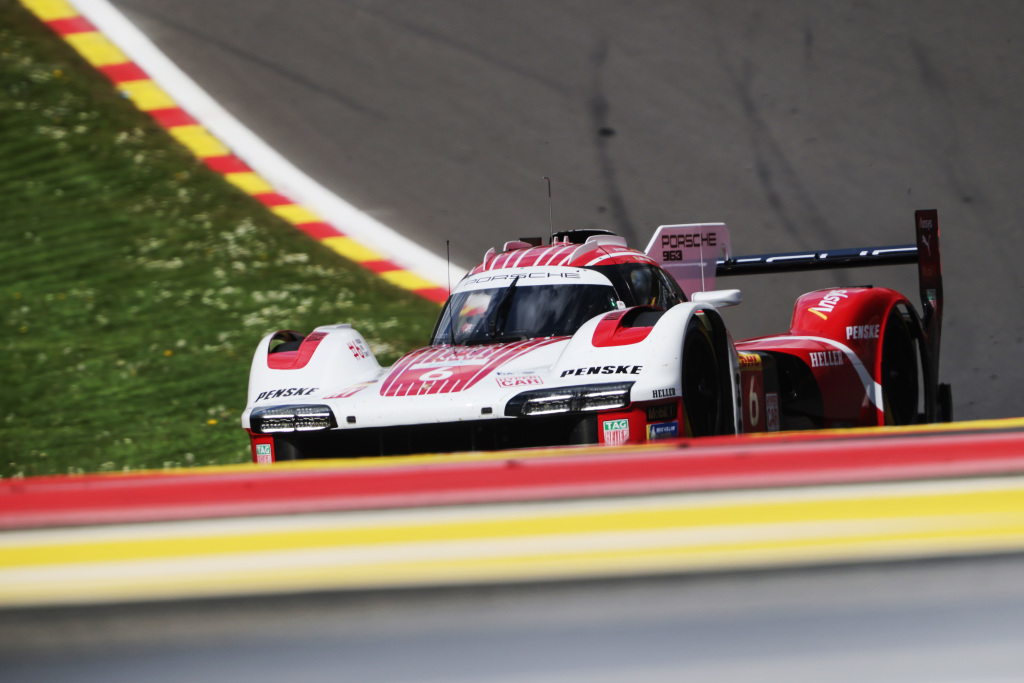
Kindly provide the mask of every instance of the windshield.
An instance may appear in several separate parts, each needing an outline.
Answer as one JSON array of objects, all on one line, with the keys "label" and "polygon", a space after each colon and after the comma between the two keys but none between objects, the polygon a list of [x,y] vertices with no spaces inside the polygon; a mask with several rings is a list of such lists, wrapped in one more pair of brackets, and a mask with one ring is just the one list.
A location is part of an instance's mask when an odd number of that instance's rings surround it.
[{"label": "windshield", "polygon": [[[466,345],[494,343],[553,336],[570,336],[588,320],[602,312],[615,310],[618,297],[610,285],[583,284],[565,285],[518,285],[519,279],[512,279],[512,284],[491,288],[457,292],[449,299],[431,343]],[[452,311],[457,316],[453,334],[451,323]]]}]

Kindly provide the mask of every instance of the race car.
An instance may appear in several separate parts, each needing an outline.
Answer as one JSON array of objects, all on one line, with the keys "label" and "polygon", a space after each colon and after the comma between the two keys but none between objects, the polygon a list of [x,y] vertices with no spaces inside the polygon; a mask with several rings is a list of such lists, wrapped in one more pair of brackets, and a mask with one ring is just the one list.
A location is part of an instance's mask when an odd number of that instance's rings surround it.
[{"label": "race car", "polygon": [[[242,423],[249,435],[255,463],[316,457],[367,456],[588,444],[616,445],[748,432],[907,424],[951,419],[951,390],[937,381],[943,295],[937,211],[916,212],[916,243],[896,246],[733,257],[728,229],[721,223],[660,226],[643,252],[627,246],[624,239],[601,229],[554,232],[545,246],[541,237],[509,241],[500,253],[493,250],[455,286],[441,312],[428,346],[408,352],[391,367],[380,367],[365,339],[348,324],[325,325],[304,336],[288,329],[265,335],[255,351]],[[911,263],[918,265],[922,314],[896,290],[869,286],[822,289],[798,297],[788,332],[734,342],[718,309],[741,303],[739,289],[715,289],[716,276]]]}]

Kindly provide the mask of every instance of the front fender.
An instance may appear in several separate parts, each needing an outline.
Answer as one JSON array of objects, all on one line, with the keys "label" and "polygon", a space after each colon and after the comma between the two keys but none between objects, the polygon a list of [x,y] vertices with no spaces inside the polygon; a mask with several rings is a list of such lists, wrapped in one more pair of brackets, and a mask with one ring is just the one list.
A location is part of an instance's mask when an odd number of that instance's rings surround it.
[{"label": "front fender", "polygon": [[609,312],[589,321],[577,331],[563,351],[554,368],[554,378],[567,384],[574,383],[624,380],[635,381],[630,397],[635,403],[682,396],[682,353],[684,336],[691,320],[697,318],[709,331],[717,356],[722,359],[720,380],[730,399],[727,423],[738,429],[739,373],[738,356],[719,312],[712,306],[705,304],[683,303],[663,312],[643,307]]},{"label": "front fender", "polygon": [[303,339],[297,350],[280,353],[271,353],[271,342],[282,338],[282,333],[267,334],[259,343],[254,355],[249,377],[246,417],[254,406],[286,402],[305,402],[318,399],[328,393],[359,382],[372,381],[380,376],[382,369],[361,334],[345,323],[318,327]]}]

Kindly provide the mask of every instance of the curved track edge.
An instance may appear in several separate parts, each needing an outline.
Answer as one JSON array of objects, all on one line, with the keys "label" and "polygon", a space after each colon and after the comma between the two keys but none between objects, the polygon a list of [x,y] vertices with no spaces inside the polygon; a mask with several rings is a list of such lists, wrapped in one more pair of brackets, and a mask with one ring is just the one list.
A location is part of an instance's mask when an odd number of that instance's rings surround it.
[{"label": "curved track edge", "polygon": [[336,196],[285,159],[223,108],[162,53],[147,37],[105,0],[19,0],[28,9],[114,84],[139,110],[145,112],[198,159],[295,228],[390,283],[438,304],[447,299],[447,281],[459,279],[464,272]]}]

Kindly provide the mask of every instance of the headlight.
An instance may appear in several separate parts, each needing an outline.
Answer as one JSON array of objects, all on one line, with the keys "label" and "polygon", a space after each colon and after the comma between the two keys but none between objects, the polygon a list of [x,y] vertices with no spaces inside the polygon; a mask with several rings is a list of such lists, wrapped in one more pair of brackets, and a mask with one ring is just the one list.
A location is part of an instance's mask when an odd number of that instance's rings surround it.
[{"label": "headlight", "polygon": [[333,414],[328,406],[322,405],[295,405],[293,406],[282,406],[253,411],[250,417],[250,423],[253,431],[259,433],[267,433],[301,431],[312,431],[329,429],[337,426]]},{"label": "headlight", "polygon": [[630,392],[633,382],[571,386],[552,389],[534,390],[519,394],[509,401],[505,409],[505,416],[536,416],[565,413],[597,411],[627,407],[630,403]]}]

